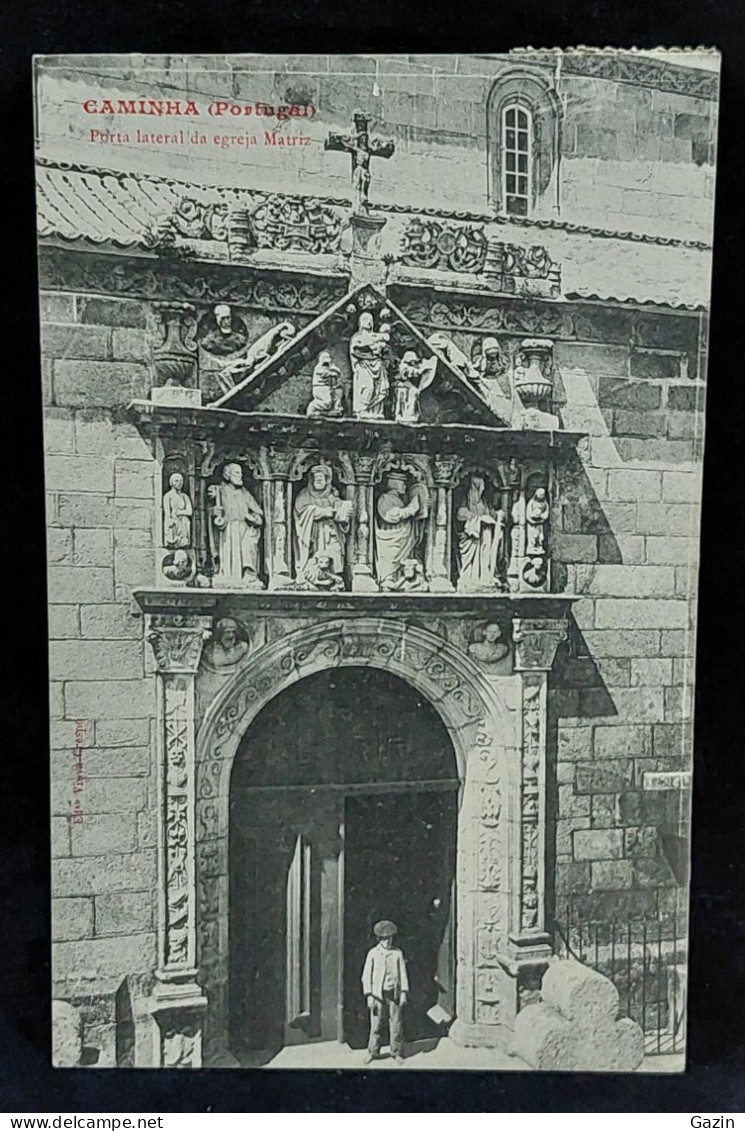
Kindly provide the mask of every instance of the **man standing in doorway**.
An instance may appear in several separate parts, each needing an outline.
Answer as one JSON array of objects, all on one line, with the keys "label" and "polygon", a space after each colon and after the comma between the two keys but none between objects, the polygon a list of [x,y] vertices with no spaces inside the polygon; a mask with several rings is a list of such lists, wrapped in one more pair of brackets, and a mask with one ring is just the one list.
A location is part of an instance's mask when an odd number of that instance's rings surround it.
[{"label": "man standing in doorway", "polygon": [[365,1064],[369,1063],[379,1056],[384,1026],[388,1020],[391,1052],[397,1064],[403,1062],[403,1041],[402,1008],[407,1002],[409,986],[405,960],[402,951],[393,943],[398,928],[390,920],[382,920],[375,924],[373,931],[378,941],[368,952],[362,975],[362,987],[370,1012],[370,1033]]}]

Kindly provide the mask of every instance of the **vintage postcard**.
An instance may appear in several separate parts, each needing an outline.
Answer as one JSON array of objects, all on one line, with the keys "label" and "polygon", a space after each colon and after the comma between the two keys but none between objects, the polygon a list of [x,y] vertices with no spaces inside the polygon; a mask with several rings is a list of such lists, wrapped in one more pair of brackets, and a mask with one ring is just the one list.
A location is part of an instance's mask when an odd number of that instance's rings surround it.
[{"label": "vintage postcard", "polygon": [[574,50],[452,56],[54,56],[35,59],[38,220],[47,493],[51,718],[54,1063],[59,1066],[684,1071],[686,1046],[687,928],[696,588],[713,213],[719,55],[709,50]]}]

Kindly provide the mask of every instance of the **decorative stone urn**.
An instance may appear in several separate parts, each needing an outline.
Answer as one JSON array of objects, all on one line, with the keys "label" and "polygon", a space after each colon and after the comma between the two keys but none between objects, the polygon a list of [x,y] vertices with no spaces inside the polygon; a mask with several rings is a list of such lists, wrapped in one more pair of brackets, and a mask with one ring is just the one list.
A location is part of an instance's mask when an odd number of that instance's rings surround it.
[{"label": "decorative stone urn", "polygon": [[553,414],[553,341],[546,339],[523,339],[519,345],[516,357],[514,373],[515,415],[517,426],[542,429],[559,427],[558,417]]}]

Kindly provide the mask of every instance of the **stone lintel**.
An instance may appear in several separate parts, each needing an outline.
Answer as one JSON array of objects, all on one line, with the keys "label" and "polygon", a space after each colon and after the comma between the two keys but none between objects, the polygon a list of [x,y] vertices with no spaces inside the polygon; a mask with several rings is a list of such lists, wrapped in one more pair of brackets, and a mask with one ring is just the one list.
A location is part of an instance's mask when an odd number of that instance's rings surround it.
[{"label": "stone lintel", "polygon": [[328,614],[371,615],[385,613],[429,613],[439,617],[450,614],[459,616],[512,618],[541,618],[554,627],[554,636],[566,631],[566,618],[573,602],[579,599],[576,595],[543,593],[527,594],[466,595],[455,593],[367,593],[355,592],[323,593],[299,591],[275,592],[230,589],[173,588],[140,589],[133,591],[133,597],[144,614],[192,615],[206,617],[218,615],[223,605],[240,606],[245,612],[308,615]]},{"label": "stone lintel", "polygon": [[135,400],[129,404],[129,413],[144,433],[159,435],[175,431],[182,437],[193,440],[214,440],[220,443],[266,442],[282,448],[284,443],[294,449],[305,447],[338,449],[391,450],[405,453],[462,454],[465,447],[473,459],[516,458],[547,458],[554,454],[560,458],[574,449],[586,433],[560,430],[517,429],[474,423],[424,424],[406,425],[390,420],[365,421],[350,417],[338,419],[313,418],[297,414],[240,411],[230,408],[154,404],[147,400]]}]

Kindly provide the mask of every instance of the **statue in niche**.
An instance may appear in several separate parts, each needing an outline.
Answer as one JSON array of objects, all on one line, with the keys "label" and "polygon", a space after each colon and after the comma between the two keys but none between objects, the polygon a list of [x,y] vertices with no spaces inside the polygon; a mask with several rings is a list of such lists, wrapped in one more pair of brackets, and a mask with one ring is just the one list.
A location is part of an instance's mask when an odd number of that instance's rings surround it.
[{"label": "statue in niche", "polygon": [[509,652],[509,645],[502,640],[502,629],[497,623],[489,623],[479,632],[482,638],[471,643],[468,647],[468,652],[471,657],[482,664],[496,664],[505,658]]},{"label": "statue in niche", "polygon": [[526,505],[525,511],[526,527],[526,548],[525,552],[527,557],[544,557],[547,551],[546,544],[546,525],[550,516],[550,508],[545,487],[538,487]]},{"label": "statue in niche", "polygon": [[217,622],[212,639],[204,647],[204,661],[206,666],[216,670],[235,667],[244,660],[249,650],[249,645],[247,641],[241,638],[238,622],[231,618],[223,618]]},{"label": "statue in niche", "polygon": [[346,544],[353,507],[351,501],[341,499],[338,490],[333,486],[331,466],[320,463],[309,470],[306,485],[300,490],[295,501],[294,510],[296,550],[296,576],[300,580],[311,558],[318,553],[328,556],[332,563],[332,572],[340,576],[344,570]]},{"label": "statue in niche", "polygon": [[191,498],[183,489],[184,485],[184,475],[180,472],[174,472],[169,479],[169,489],[163,497],[163,533],[165,546],[175,549],[188,547],[191,542],[191,521],[193,510]]},{"label": "statue in niche", "polygon": [[213,557],[217,563],[214,581],[215,585],[254,589],[265,588],[258,577],[259,559],[259,546],[263,521],[262,508],[244,484],[242,467],[236,463],[227,463],[223,469],[221,483],[207,488],[211,500],[210,513],[210,540]]},{"label": "statue in niche", "polygon": [[312,399],[307,408],[306,412],[309,417],[325,417],[334,418],[343,416],[343,393],[341,383],[341,373],[338,367],[333,362],[331,355],[328,351],[322,351],[314,368],[312,378]]},{"label": "statue in niche", "polygon": [[277,352],[296,335],[296,326],[291,321],[282,321],[276,326],[272,327],[251,344],[247,345],[238,356],[225,361],[216,375],[221,388],[226,392],[233,388],[237,379],[245,378]]},{"label": "statue in niche", "polygon": [[498,575],[505,524],[505,513],[501,508],[492,509],[484,499],[485,479],[476,475],[471,478],[465,504],[458,508],[456,519],[461,528],[458,544],[460,569],[457,589],[462,592],[488,591],[502,588],[502,582]]},{"label": "statue in niche", "polygon": [[411,557],[404,560],[393,573],[384,579],[382,583],[382,589],[389,592],[429,592],[429,586],[425,576],[422,564],[417,558]]},{"label": "statue in niche", "polygon": [[324,592],[335,592],[344,589],[344,581],[342,577],[334,572],[334,564],[331,555],[324,553],[316,553],[310,558],[296,584],[294,588]]},{"label": "statue in niche", "polygon": [[375,331],[373,314],[367,311],[360,314],[357,331],[351,336],[349,348],[353,383],[353,408],[355,416],[364,419],[383,419],[390,386],[388,367],[390,344],[390,327],[385,318],[385,312],[381,312],[380,331]]},{"label": "statue in niche", "polygon": [[377,501],[377,519],[375,537],[377,576],[381,583],[396,574],[403,562],[409,559],[416,559],[416,551],[423,540],[425,521],[429,514],[429,491],[424,483],[414,483],[409,492],[406,473],[392,472],[387,475],[384,489]]},{"label": "statue in niche", "polygon": [[228,304],[222,303],[215,306],[211,315],[206,316],[202,321],[200,328],[199,342],[203,349],[212,354],[222,357],[235,353],[245,347],[247,343],[248,333],[243,319],[236,317]]},{"label": "statue in niche", "polygon": [[507,363],[500,345],[497,339],[493,337],[486,337],[481,345],[477,344],[472,358],[475,370],[474,381],[479,391],[487,402],[496,394],[498,398],[502,393],[498,378],[506,372]]},{"label": "statue in niche", "polygon": [[420,359],[412,349],[404,354],[394,378],[394,419],[400,423],[417,423],[421,420],[420,399],[422,392],[432,384],[436,372],[437,358]]}]

